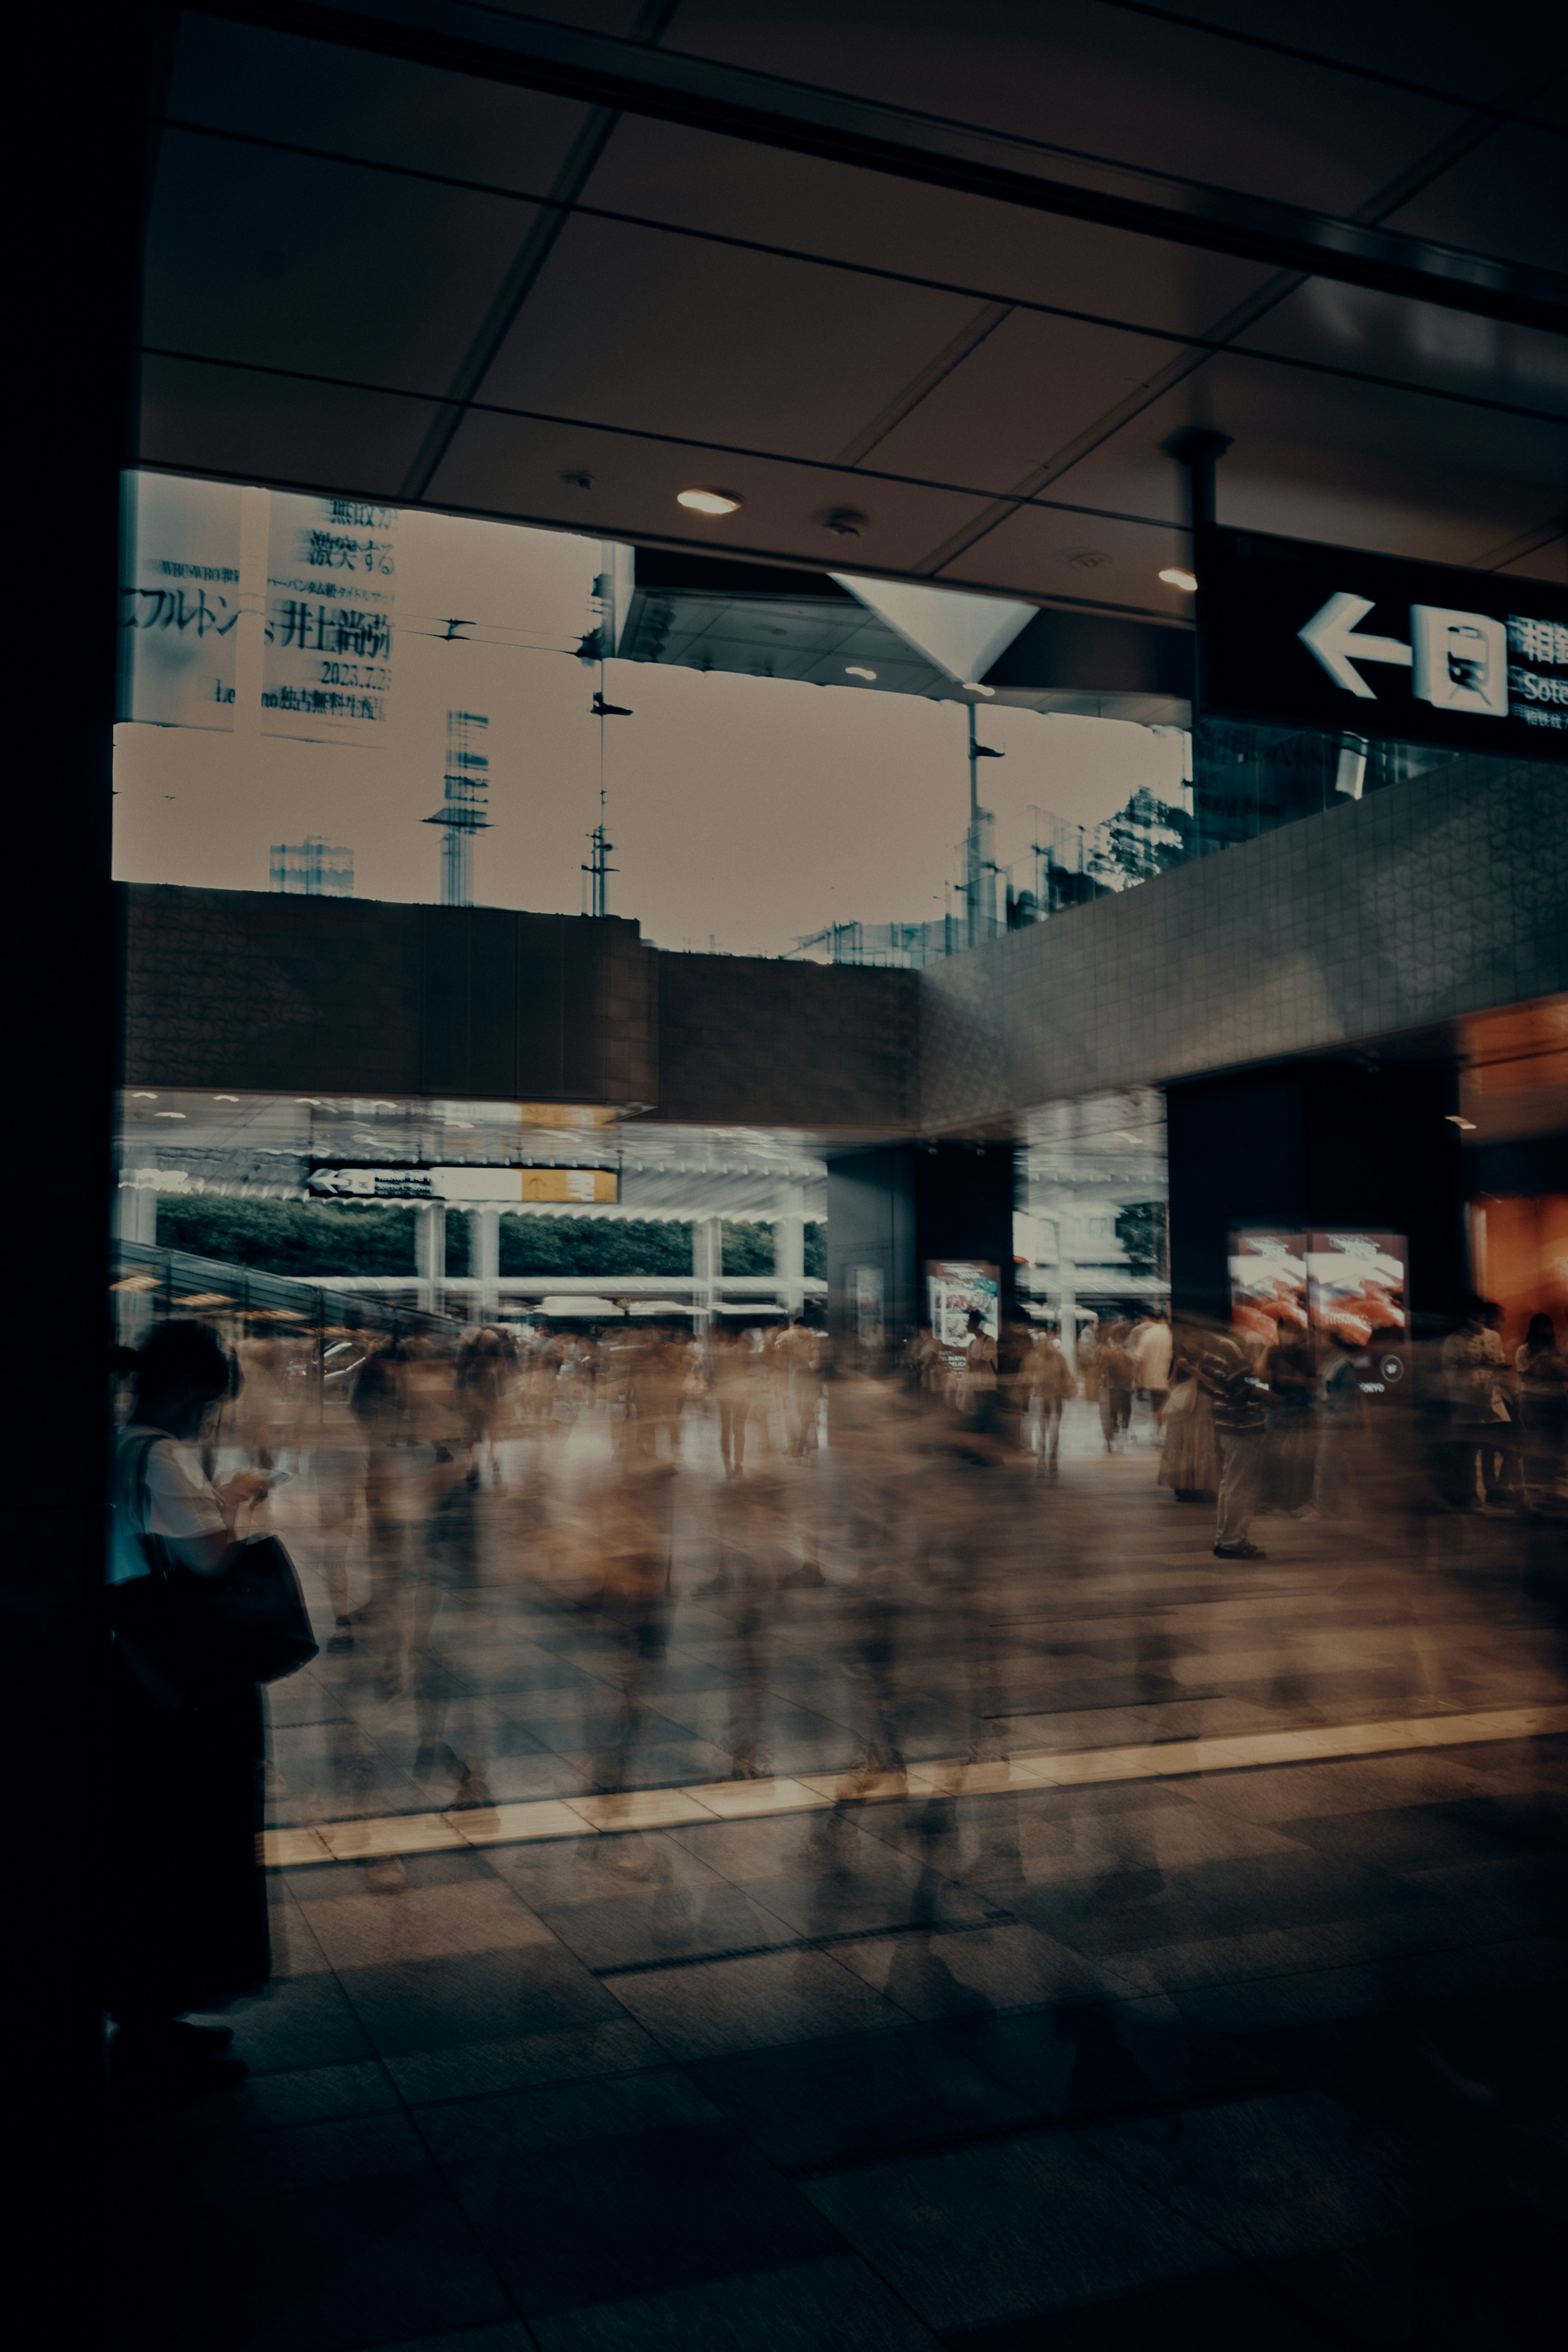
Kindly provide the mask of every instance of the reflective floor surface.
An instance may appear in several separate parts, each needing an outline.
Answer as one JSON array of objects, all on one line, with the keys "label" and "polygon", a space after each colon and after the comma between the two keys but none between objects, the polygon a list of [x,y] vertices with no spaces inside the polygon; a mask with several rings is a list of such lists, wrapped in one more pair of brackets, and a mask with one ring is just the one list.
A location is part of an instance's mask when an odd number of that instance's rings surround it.
[{"label": "reflective floor surface", "polygon": [[1088,1406],[1068,1406],[1059,1484],[1012,1470],[947,1468],[891,1500],[855,1444],[773,1453],[726,1480],[713,1427],[693,1422],[664,1478],[669,1535],[664,1580],[589,1573],[580,1529],[619,1478],[614,1431],[593,1421],[511,1438],[429,1514],[426,1461],[408,1448],[406,1547],[342,1508],[342,1458],[303,1447],[274,1508],[323,1623],[351,1620],[311,1668],[272,1692],[271,1873],[278,1982],[229,2017],[251,2076],[240,2091],[119,2121],[120,2302],[137,2341],[276,2352],[670,2352],[1241,2347],[1534,2345],[1556,2305],[1568,2184],[1563,1795],[1568,1789],[1561,1529],[1477,1511],[1420,1533],[1390,1513],[1258,1520],[1265,1562],[1215,1560],[1211,1511],[1161,1488],[1146,1425],[1108,1458]]}]

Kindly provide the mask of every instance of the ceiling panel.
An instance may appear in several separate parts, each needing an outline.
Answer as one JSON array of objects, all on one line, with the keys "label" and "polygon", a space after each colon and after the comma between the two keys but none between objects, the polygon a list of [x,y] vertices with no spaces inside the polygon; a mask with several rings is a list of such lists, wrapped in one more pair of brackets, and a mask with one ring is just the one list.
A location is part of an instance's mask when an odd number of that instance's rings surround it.
[{"label": "ceiling panel", "polygon": [[1005,490],[1103,412],[1142,384],[1169,354],[1168,348],[1142,338],[1027,312],[1014,312],[876,446],[874,464],[944,479],[954,479],[954,466],[964,465],[969,478],[996,491]]},{"label": "ceiling panel", "polygon": [[531,407],[826,459],[967,321],[974,306],[963,299],[591,221],[576,220],[563,234],[527,306],[487,379],[486,396]]},{"label": "ceiling panel", "polygon": [[1562,37],[1561,0],[1511,0],[1509,9],[1478,13],[1468,0],[1424,0],[1417,13],[1404,0],[1314,0],[1310,12],[1280,23],[1279,11],[1260,12],[1256,0],[1178,0],[1182,16],[1244,36],[1262,36],[1351,66],[1404,78],[1463,96],[1472,89],[1504,86],[1529,59],[1550,49]]},{"label": "ceiling panel", "polygon": [[[1404,384],[1465,395],[1467,399],[1561,415],[1568,411],[1568,342],[1548,333],[1312,278],[1238,339],[1237,350],[1258,350],[1396,380]],[[1419,403],[1419,413],[1448,417],[1446,430],[1490,436],[1494,424],[1484,409],[1470,412],[1427,400]]]},{"label": "ceiling panel", "polygon": [[1008,296],[1180,331],[1204,331],[1269,275],[1255,266],[1097,226],[1037,213],[879,173],[626,115],[620,121],[584,194],[595,205],[701,230],[710,230]]},{"label": "ceiling panel", "polygon": [[1564,258],[1564,223],[1568,216],[1568,139],[1553,132],[1508,126],[1498,131],[1388,219],[1388,226],[1400,232],[1500,256],[1545,270],[1562,270]]},{"label": "ceiling panel", "polygon": [[413,389],[445,391],[534,214],[533,207],[365,172],[356,166],[317,162],[170,132],[161,148],[144,276],[143,332],[153,347],[252,361]]},{"label": "ceiling panel", "polygon": [[1191,622],[1192,597],[1159,581],[1160,570],[1191,562],[1190,535],[1173,522],[1163,527],[1066,515],[1033,507],[1017,508],[973,547],[942,569],[942,583],[956,586],[986,583],[1037,598]]},{"label": "ceiling panel", "polygon": [[152,357],[143,362],[139,463],[169,470],[395,501],[397,489],[429,425],[429,406],[396,394],[363,394],[219,365],[202,365]]},{"label": "ceiling panel", "polygon": [[1126,432],[1075,466],[1058,488],[1088,503],[1181,496],[1163,443],[1187,425],[1215,425],[1235,436],[1218,475],[1219,519],[1233,525],[1461,564],[1481,562],[1488,550],[1562,507],[1568,471],[1568,438],[1553,428],[1526,426],[1507,467],[1493,450],[1490,468],[1474,459],[1479,438],[1469,412],[1447,412],[1422,436],[1412,430],[1413,416],[1441,405],[1247,362],[1226,356],[1152,407]]},{"label": "ceiling panel", "polygon": [[[923,550],[971,520],[984,503],[978,499],[902,485],[880,485],[869,528],[851,542],[826,533],[817,518],[822,510],[861,490],[846,472],[665,444],[642,438],[474,413],[463,423],[430,488],[432,504],[545,521],[608,537],[679,544],[716,554],[782,555],[821,568],[828,562],[868,571],[912,569]],[[746,502],[742,515],[703,522],[675,503],[679,489],[716,480],[739,492]],[[593,487],[585,493],[563,478],[567,471],[588,471]]]},{"label": "ceiling panel", "polygon": [[[831,0],[774,0],[767,8],[737,6],[734,0],[685,0],[666,46],[1170,173],[1334,212],[1351,213],[1395,173],[1464,121],[1462,109],[1088,0],[1043,14],[1037,0],[992,0],[983,12],[957,10],[949,0],[859,0],[849,9]],[[1474,69],[1468,56],[1457,77],[1463,87]]]},{"label": "ceiling panel", "polygon": [[317,42],[186,14],[183,16],[166,110],[169,116],[237,131],[536,193],[548,189],[590,111],[567,100]]}]

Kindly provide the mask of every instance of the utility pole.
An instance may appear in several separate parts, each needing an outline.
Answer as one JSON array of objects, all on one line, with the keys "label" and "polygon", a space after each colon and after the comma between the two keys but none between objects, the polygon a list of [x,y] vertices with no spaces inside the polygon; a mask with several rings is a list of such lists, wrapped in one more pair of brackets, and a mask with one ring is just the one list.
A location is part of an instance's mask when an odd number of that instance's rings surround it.
[{"label": "utility pole", "polygon": [[588,837],[592,845],[591,860],[581,870],[591,877],[591,913],[597,918],[607,914],[607,877],[617,870],[607,865],[608,855],[615,845],[608,841],[605,824],[606,793],[605,750],[605,722],[609,717],[634,715],[628,708],[608,704],[605,692],[605,667],[602,652],[599,658],[600,686],[592,698],[591,711],[599,720],[600,822]]},{"label": "utility pole", "polygon": [[608,854],[615,846],[608,839],[604,815],[605,810],[605,793],[601,790],[601,821],[590,833],[591,860],[581,869],[591,877],[591,913],[597,918],[608,914],[607,895],[607,877],[617,870],[607,864]]},{"label": "utility pole", "polygon": [[[1005,754],[978,742],[975,704],[968,704],[969,823],[965,845],[966,945],[972,947],[994,935],[994,814],[980,806],[978,791],[978,761],[985,758],[1001,758]],[[988,896],[992,902],[988,908],[984,902]]]}]

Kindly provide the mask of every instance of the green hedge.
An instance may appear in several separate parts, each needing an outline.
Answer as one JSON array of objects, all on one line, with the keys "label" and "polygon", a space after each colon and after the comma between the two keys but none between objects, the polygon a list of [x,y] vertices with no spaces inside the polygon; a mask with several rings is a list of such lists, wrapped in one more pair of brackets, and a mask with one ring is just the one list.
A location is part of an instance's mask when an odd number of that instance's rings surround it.
[{"label": "green hedge", "polygon": [[[226,1262],[288,1275],[413,1275],[416,1208],[405,1204],[229,1199],[215,1196],[170,1194],[158,1199],[158,1244]],[[613,1276],[691,1274],[691,1224],[504,1214],[499,1227],[501,1274]],[[726,1222],[723,1231],[723,1270],[727,1275],[771,1274],[774,1265],[773,1231],[768,1224]],[[468,1272],[467,1216],[454,1213],[447,1221],[446,1271],[454,1276]],[[824,1227],[814,1223],[805,1228],[805,1272],[820,1276],[826,1270]]]},{"label": "green hedge", "polygon": [[415,1209],[400,1203],[345,1204],[283,1200],[245,1200],[206,1195],[159,1195],[157,1230],[158,1244],[234,1264],[291,1276],[334,1275],[412,1275],[415,1270]]}]

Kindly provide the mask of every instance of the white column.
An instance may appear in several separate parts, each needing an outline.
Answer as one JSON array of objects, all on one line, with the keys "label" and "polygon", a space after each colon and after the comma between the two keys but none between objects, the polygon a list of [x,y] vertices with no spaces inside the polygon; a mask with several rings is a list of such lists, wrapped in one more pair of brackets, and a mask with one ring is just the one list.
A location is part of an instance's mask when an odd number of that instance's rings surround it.
[{"label": "white column", "polygon": [[155,1245],[158,1195],[155,1189],[129,1182],[122,1178],[115,1192],[112,1209],[111,1227],[113,1238]]},{"label": "white column", "polygon": [[445,1202],[427,1202],[417,1204],[416,1223],[416,1268],[419,1280],[418,1305],[422,1311],[432,1314],[440,1313],[445,1273],[446,1210]]},{"label": "white column", "polygon": [[722,1251],[722,1219],[717,1215],[696,1218],[693,1227],[693,1300],[698,1333],[705,1335],[714,1325],[721,1295]]},{"label": "white column", "polygon": [[799,1316],[805,1307],[805,1188],[797,1184],[786,1188],[784,1213],[776,1220],[773,1226],[775,1271],[782,1293],[781,1302],[788,1318]]},{"label": "white column", "polygon": [[481,1204],[468,1210],[469,1246],[469,1274],[482,1286],[472,1295],[471,1320],[480,1324],[495,1322],[500,1311],[499,1272],[499,1239],[500,1210],[497,1204]]},{"label": "white column", "polygon": [[[114,1240],[156,1245],[157,1190],[126,1181],[122,1176],[111,1203],[111,1231]],[[136,1348],[144,1339],[153,1322],[155,1292],[116,1290],[114,1297],[116,1339],[121,1346]]]}]

